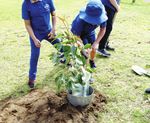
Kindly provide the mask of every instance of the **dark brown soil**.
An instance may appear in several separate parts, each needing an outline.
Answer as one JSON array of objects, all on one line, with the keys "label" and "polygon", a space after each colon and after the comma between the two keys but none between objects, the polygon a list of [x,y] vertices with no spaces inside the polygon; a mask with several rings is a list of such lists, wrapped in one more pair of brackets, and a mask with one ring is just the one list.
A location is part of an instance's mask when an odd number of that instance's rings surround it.
[{"label": "dark brown soil", "polygon": [[39,89],[31,91],[28,95],[15,99],[7,99],[0,102],[0,123],[96,123],[96,120],[98,116],[98,113],[102,111],[103,107],[106,102],[106,98],[99,93],[95,91],[95,97],[93,101],[89,106],[83,107],[74,107],[70,104],[68,102],[66,98],[66,93],[64,92],[59,95],[57,95],[53,92],[44,90],[40,90]]}]

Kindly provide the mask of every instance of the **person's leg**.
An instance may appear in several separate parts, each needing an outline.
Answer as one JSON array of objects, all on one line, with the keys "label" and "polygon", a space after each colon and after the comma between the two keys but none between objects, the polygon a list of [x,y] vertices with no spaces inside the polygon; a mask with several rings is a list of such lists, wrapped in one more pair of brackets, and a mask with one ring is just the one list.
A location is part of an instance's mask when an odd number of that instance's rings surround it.
[{"label": "person's leg", "polygon": [[115,48],[111,47],[109,44],[109,39],[106,44],[106,50],[113,51],[115,51]]},{"label": "person's leg", "polygon": [[[94,30],[87,38],[88,38],[88,43],[92,45],[96,39]],[[96,50],[92,48],[91,52],[90,53],[90,60],[93,60],[93,62],[96,54]]]},{"label": "person's leg", "polygon": [[[107,23],[105,35],[104,35],[99,44],[99,49],[98,50],[100,51],[105,49],[108,39],[112,30],[113,24],[113,20],[115,13],[114,11],[107,7],[105,7],[107,14],[108,18]],[[108,54],[106,53],[106,55],[110,55]],[[104,54],[106,52],[105,50]]]},{"label": "person's leg", "polygon": [[31,51],[30,62],[29,77],[29,83],[27,84],[32,84],[30,85],[34,87],[34,81],[36,78],[37,68],[38,60],[40,53],[40,48],[37,48],[34,43],[32,39],[30,38]]},{"label": "person's leg", "polygon": [[60,43],[60,39],[45,39],[49,42],[53,45],[54,45],[58,43]]},{"label": "person's leg", "polygon": [[[87,60],[89,58],[89,54],[87,50],[82,50],[81,53]],[[82,39],[83,45],[84,45],[88,44],[88,40],[86,36],[81,36],[81,41]]]},{"label": "person's leg", "polygon": [[[116,48],[112,48],[109,44],[109,38],[108,36],[107,42],[105,48],[106,46],[106,50],[109,50],[114,51],[115,49]],[[116,11],[115,13],[112,20],[112,27],[113,29],[113,25],[116,17]]]},{"label": "person's leg", "polygon": [[[89,61],[91,68],[96,68],[96,66],[94,60],[96,54],[96,50],[92,48],[90,52],[90,60]],[[87,38],[88,38],[88,43],[92,45],[96,39],[94,30]]]}]

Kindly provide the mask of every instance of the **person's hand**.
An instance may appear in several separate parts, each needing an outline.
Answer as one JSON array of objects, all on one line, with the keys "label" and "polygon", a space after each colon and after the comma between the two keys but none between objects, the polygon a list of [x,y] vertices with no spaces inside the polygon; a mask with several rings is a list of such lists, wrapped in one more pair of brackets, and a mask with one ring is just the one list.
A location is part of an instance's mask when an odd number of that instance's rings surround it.
[{"label": "person's hand", "polygon": [[77,43],[78,47],[82,48],[83,46],[84,45],[80,42],[82,41],[77,41]]},{"label": "person's hand", "polygon": [[35,39],[34,42],[35,46],[39,48],[41,47],[41,42],[37,39]]},{"label": "person's hand", "polygon": [[93,49],[97,50],[98,48],[99,43],[95,42],[94,42],[92,46]]},{"label": "person's hand", "polygon": [[116,9],[118,13],[120,10],[120,6],[118,5]]},{"label": "person's hand", "polygon": [[48,39],[54,39],[56,35],[55,30],[56,29],[52,29],[50,33],[48,35]]}]

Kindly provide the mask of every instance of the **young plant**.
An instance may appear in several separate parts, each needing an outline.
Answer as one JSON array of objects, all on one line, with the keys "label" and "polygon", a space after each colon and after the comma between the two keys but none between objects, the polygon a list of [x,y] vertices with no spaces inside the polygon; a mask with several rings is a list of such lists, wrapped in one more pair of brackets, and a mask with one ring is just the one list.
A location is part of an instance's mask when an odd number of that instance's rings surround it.
[{"label": "young plant", "polygon": [[[59,42],[61,43],[55,45],[56,48],[58,52],[53,54],[52,57],[53,62],[57,65],[64,65],[64,71],[60,71],[55,80],[57,87],[59,93],[64,84],[65,86],[68,90],[71,90],[73,95],[84,96],[86,96],[88,93],[89,88],[89,84],[93,70],[90,68],[86,58],[83,56],[81,51],[84,51],[91,47],[90,43],[86,45],[81,47],[81,45],[79,48],[77,41],[78,43],[78,38],[71,33],[70,32],[67,23],[66,19],[62,18],[59,17],[65,26],[66,29],[67,30],[57,36],[57,37],[61,38],[62,42]],[[62,64],[62,60],[63,62],[65,64]],[[64,52],[59,52],[62,51]]]}]

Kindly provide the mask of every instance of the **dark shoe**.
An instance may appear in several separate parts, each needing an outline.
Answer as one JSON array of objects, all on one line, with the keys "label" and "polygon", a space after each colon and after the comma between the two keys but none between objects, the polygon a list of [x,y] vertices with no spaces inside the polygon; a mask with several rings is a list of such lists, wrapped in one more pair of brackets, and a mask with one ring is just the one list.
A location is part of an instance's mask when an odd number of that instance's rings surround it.
[{"label": "dark shoe", "polygon": [[[66,64],[66,60],[60,60],[60,63],[65,64]],[[72,64],[70,63],[67,64],[68,67],[72,67]]]},{"label": "dark shoe", "polygon": [[59,61],[61,62],[59,63],[65,64],[67,62],[65,61],[67,60],[63,59]]},{"label": "dark shoe", "polygon": [[146,94],[150,94],[150,88],[147,88],[145,91]]},{"label": "dark shoe", "polygon": [[33,89],[34,88],[35,80],[33,80],[29,79],[28,84],[31,89]]},{"label": "dark shoe", "polygon": [[60,63],[65,64],[66,63],[66,59],[64,58],[64,54],[62,54],[58,57],[60,58]]},{"label": "dark shoe", "polygon": [[115,51],[115,48],[113,48],[108,45],[106,46],[106,50],[113,51]]},{"label": "dark shoe", "polygon": [[96,66],[94,60],[89,60],[90,66],[92,68],[96,68]]},{"label": "dark shoe", "polygon": [[66,60],[64,58],[64,54],[62,54],[58,57],[60,58],[60,63],[65,64]]},{"label": "dark shoe", "polygon": [[97,50],[97,53],[102,56],[106,57],[110,57],[112,55],[109,53],[104,49],[100,50]]},{"label": "dark shoe", "polygon": [[64,54],[62,54],[58,57],[60,58],[64,58]]}]

